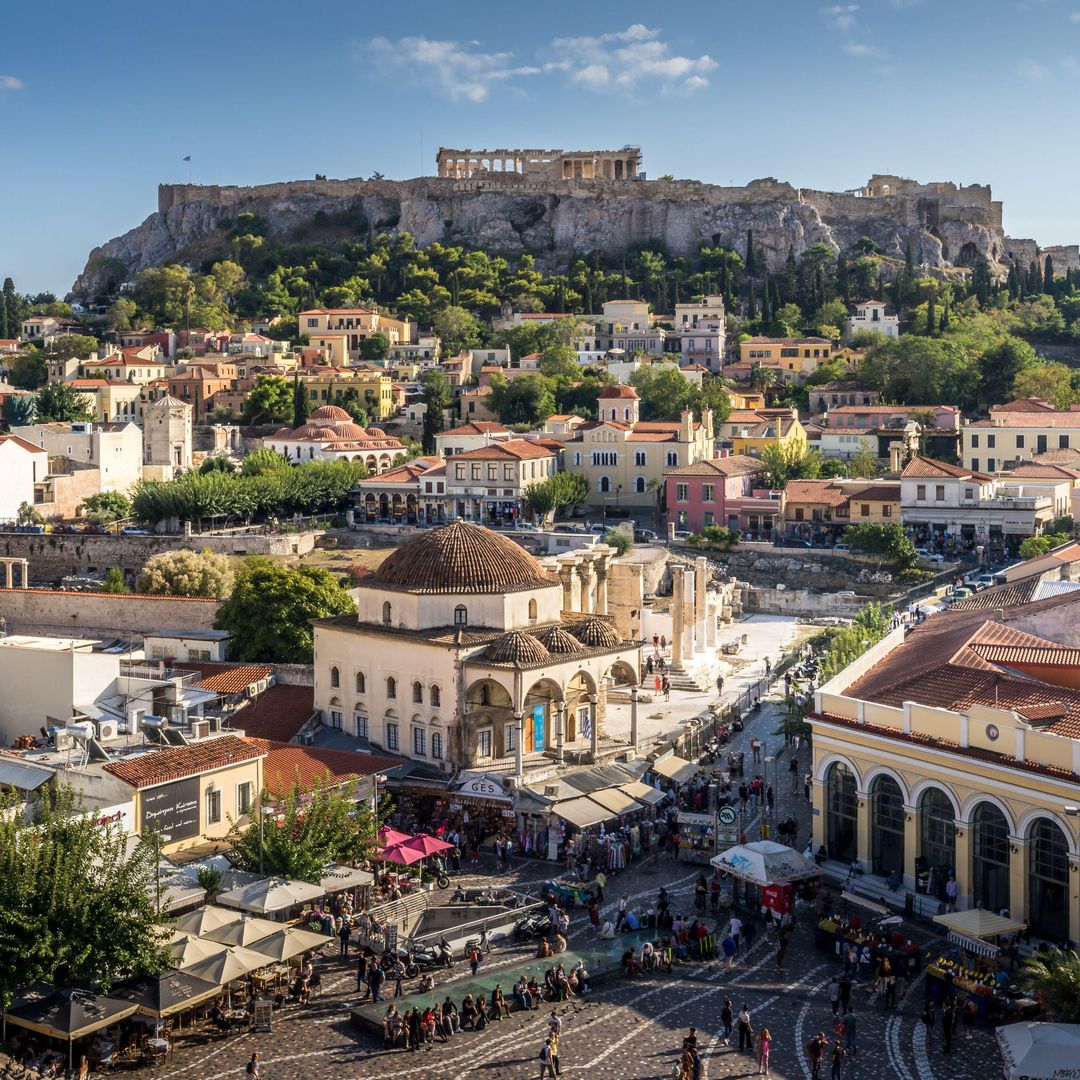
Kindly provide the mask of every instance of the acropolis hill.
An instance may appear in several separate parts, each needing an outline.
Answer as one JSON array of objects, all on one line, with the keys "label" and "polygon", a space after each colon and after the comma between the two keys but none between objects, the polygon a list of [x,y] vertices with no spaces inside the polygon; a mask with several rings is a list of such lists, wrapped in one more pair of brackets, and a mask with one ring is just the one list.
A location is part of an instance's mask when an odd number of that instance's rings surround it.
[{"label": "acropolis hill", "polygon": [[[105,260],[118,260],[128,278],[143,269],[212,251],[240,213],[251,212],[265,220],[269,236],[288,242],[317,220],[344,220],[357,236],[380,230],[406,231],[422,246],[437,241],[464,245],[512,258],[530,252],[547,269],[564,269],[575,259],[598,251],[609,257],[637,247],[660,243],[672,254],[694,259],[703,244],[743,248],[749,228],[774,267],[811,245],[822,242],[841,252],[867,236],[885,252],[902,258],[909,242],[916,261],[937,269],[969,265],[981,256],[999,267],[1014,259],[1026,266],[1036,251],[1034,241],[1007,239],[1002,230],[1002,203],[993,200],[989,185],[924,184],[896,176],[874,175],[863,187],[843,192],[816,191],[767,177],[735,188],[688,180],[642,179],[638,147],[584,152],[520,149],[474,150],[439,149],[436,175],[408,180],[301,180],[248,187],[183,184],[159,185],[158,210],[136,228],[94,249],[72,290],[77,297],[93,294]],[[1060,268],[1080,268],[1077,247],[1051,249]]]}]

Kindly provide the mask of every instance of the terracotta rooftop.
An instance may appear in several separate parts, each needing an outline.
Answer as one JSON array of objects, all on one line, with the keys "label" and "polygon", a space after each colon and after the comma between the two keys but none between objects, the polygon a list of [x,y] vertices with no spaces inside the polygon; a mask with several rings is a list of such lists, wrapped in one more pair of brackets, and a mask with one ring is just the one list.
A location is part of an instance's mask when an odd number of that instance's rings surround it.
[{"label": "terracotta rooftop", "polygon": [[1046,400],[1035,397],[1029,397],[1024,399],[1018,399],[1002,405],[992,406],[991,413],[1008,412],[1057,412],[1055,406]]},{"label": "terracotta rooftop", "polygon": [[258,746],[234,735],[225,735],[199,741],[186,746],[156,750],[103,765],[104,770],[138,790],[263,757],[265,752]]},{"label": "terracotta rooftop", "polygon": [[244,665],[232,663],[225,663],[182,661],[173,665],[176,670],[194,671],[199,673],[201,679],[194,684],[197,688],[227,696],[244,693],[250,685],[269,678],[274,670],[269,665]]},{"label": "terracotta rooftop", "polygon": [[845,492],[830,481],[816,480],[789,480],[785,487],[785,498],[788,503],[817,504],[835,507],[845,506],[850,498]]},{"label": "terracotta rooftop", "polygon": [[320,782],[328,786],[336,786],[386,770],[398,768],[403,762],[399,759],[347,750],[336,750],[263,739],[246,739],[266,754],[263,766],[264,786],[271,795],[283,797],[296,785],[304,792],[310,792]]},{"label": "terracotta rooftop", "polygon": [[988,481],[993,478],[985,474],[923,456],[916,455],[903,470],[902,476],[906,478],[931,479],[970,479],[980,481]]},{"label": "terracotta rooftop", "polygon": [[502,593],[557,585],[557,580],[546,573],[535,558],[512,540],[480,525],[459,520],[426,532],[396,549],[360,587],[400,589],[419,593],[481,594]]},{"label": "terracotta rooftop", "polygon": [[876,484],[850,493],[849,499],[861,499],[869,501],[900,501],[900,489],[898,485],[888,485]]},{"label": "terracotta rooftop", "polygon": [[727,457],[704,460],[693,464],[678,467],[667,470],[665,475],[670,477],[689,476],[725,477],[757,474],[765,471],[765,466],[759,459],[744,455],[732,455]]},{"label": "terracotta rooftop", "polygon": [[486,648],[485,657],[497,663],[509,663],[532,664],[541,663],[550,658],[549,650],[536,638],[520,630],[513,630],[498,638]]},{"label": "terracotta rooftop", "polygon": [[509,429],[500,423],[490,422],[470,422],[439,433],[439,437],[444,438],[451,436],[477,435],[484,434],[510,434]]},{"label": "terracotta rooftop", "polygon": [[605,387],[597,397],[602,400],[611,399],[637,399],[639,396],[633,388],[627,385],[621,384],[617,384],[611,386]]},{"label": "terracotta rooftop", "polygon": [[739,344],[759,344],[800,345],[832,345],[830,339],[813,336],[794,338],[786,337],[782,338],[777,337],[755,336]]},{"label": "terracotta rooftop", "polygon": [[231,726],[243,731],[246,737],[277,740],[288,742],[295,736],[314,713],[314,692],[312,686],[300,686],[280,683],[269,687],[254,700],[233,714],[229,722]]},{"label": "terracotta rooftop", "polygon": [[476,448],[453,456],[453,460],[475,460],[533,459],[553,456],[551,450],[544,446],[540,446],[533,440],[513,439]]},{"label": "terracotta rooftop", "polygon": [[1053,411],[1049,412],[1039,409],[1025,412],[995,410],[992,418],[976,421],[966,426],[977,428],[984,428],[992,430],[1000,428],[1073,428],[1080,427],[1080,411]]}]

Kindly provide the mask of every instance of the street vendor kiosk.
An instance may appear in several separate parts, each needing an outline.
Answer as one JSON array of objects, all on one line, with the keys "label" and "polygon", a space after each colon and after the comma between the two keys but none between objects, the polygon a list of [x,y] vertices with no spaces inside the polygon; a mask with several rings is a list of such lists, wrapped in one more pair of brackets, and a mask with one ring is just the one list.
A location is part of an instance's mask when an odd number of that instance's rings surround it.
[{"label": "street vendor kiosk", "polygon": [[713,814],[702,814],[687,812],[678,812],[677,819],[679,830],[679,858],[684,863],[700,865],[707,865],[716,851],[715,838],[715,822]]},{"label": "street vendor kiosk", "polygon": [[[816,927],[815,942],[818,946],[830,950],[838,959],[843,959],[852,945],[870,948],[875,971],[881,959],[888,959],[894,971],[910,977],[921,969],[922,957],[919,946],[906,937],[901,928],[903,920],[888,908],[865,897],[844,890],[838,910],[824,910]],[[853,904],[856,910],[849,908]]]},{"label": "street vendor kiosk", "polygon": [[793,905],[795,887],[801,883],[808,883],[820,877],[820,870],[814,862],[792,848],[767,840],[734,845],[711,859],[711,865],[721,872],[742,883],[744,887],[743,902],[749,907],[769,908],[778,916],[789,913]]}]

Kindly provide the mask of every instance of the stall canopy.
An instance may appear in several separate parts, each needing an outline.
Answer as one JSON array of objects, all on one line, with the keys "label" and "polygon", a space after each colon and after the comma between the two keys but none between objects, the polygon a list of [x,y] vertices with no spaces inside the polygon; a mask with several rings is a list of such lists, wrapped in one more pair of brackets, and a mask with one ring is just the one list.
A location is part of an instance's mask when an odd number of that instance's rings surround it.
[{"label": "stall canopy", "polygon": [[654,771],[678,784],[683,784],[690,780],[699,769],[696,765],[677,755],[671,755],[653,763],[651,767]]},{"label": "stall canopy", "polygon": [[167,883],[163,882],[160,899],[161,910],[165,912],[204,902],[206,898],[206,891],[196,884],[189,881],[182,876],[178,876]]},{"label": "stall canopy", "polygon": [[636,800],[650,806],[656,805],[667,798],[666,793],[640,781],[635,781],[621,786],[619,790]]},{"label": "stall canopy", "polygon": [[369,871],[343,866],[335,866],[328,867],[319,884],[322,891],[327,894],[347,889],[369,885],[373,883],[374,877]]},{"label": "stall canopy", "polygon": [[162,1018],[192,1007],[220,993],[220,986],[185,972],[172,970],[158,975],[149,975],[118,986],[115,993],[118,998],[134,1003],[141,1014]]},{"label": "stall canopy", "polygon": [[236,922],[242,917],[239,913],[213,906],[206,906],[187,913],[181,916],[176,920],[175,929],[196,936],[201,936],[225,926]]},{"label": "stall canopy", "polygon": [[252,946],[255,951],[266,955],[269,960],[285,961],[312,949],[319,949],[328,944],[331,940],[328,936],[291,926],[288,926]]},{"label": "stall canopy", "polygon": [[1024,930],[1025,923],[980,909],[971,910],[935,916],[933,921],[947,928],[949,940],[974,954],[989,957],[997,955],[999,948],[990,939]]},{"label": "stall canopy", "polygon": [[820,870],[814,862],[790,847],[766,840],[737,845],[714,856],[710,861],[713,866],[735,877],[760,886],[788,883],[807,879],[820,875]]},{"label": "stall canopy", "polygon": [[452,850],[454,845],[424,833],[420,833],[396,846],[400,848],[419,852],[421,856],[425,857]]},{"label": "stall canopy", "polygon": [[271,913],[295,907],[323,896],[325,891],[319,886],[302,881],[268,878],[219,895],[218,901],[226,906],[256,913]]},{"label": "stall canopy", "polygon": [[632,813],[642,809],[642,804],[637,801],[617,788],[607,788],[589,793],[588,797],[616,814]]},{"label": "stall canopy", "polygon": [[1080,1059],[1080,1025],[1037,1022],[1024,1022],[997,1027],[996,1034],[1000,1051],[1005,1065],[1004,1076],[1008,1080],[1070,1080],[1078,1075],[1077,1063]]},{"label": "stall canopy", "polygon": [[551,812],[564,820],[580,829],[588,828],[610,820],[615,816],[611,811],[595,802],[589,797],[582,796],[557,803],[551,807]]},{"label": "stall canopy", "polygon": [[268,920],[255,917],[246,916],[237,921],[202,935],[204,939],[230,946],[249,946],[270,936],[280,930],[281,924]]},{"label": "stall canopy", "polygon": [[410,835],[387,826],[384,826],[379,829],[378,835],[379,843],[385,847],[391,847],[410,839]]},{"label": "stall canopy", "polygon": [[408,866],[423,860],[424,855],[420,852],[401,843],[387,849],[375,857],[378,861],[391,862],[403,866]]}]

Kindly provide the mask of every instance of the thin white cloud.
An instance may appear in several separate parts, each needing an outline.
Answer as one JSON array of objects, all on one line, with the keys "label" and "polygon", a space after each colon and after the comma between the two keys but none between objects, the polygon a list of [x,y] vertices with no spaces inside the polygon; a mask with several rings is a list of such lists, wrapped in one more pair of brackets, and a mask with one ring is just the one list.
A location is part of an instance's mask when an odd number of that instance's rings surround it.
[{"label": "thin white cloud", "polygon": [[1073,11],[1068,17],[1070,22],[1075,23],[1080,23],[1080,11]]},{"label": "thin white cloud", "polygon": [[1060,61],[1060,66],[1065,72],[1071,76],[1075,76],[1080,75],[1080,61],[1072,55],[1063,57]]},{"label": "thin white cloud", "polygon": [[0,75],[0,93],[18,91],[23,89],[24,85],[22,81],[13,75],[5,75]]},{"label": "thin white cloud", "polygon": [[856,14],[859,10],[859,4],[836,4],[822,9],[824,14],[833,24],[837,29],[846,32],[854,28],[856,21]]},{"label": "thin white cloud", "polygon": [[843,51],[848,55],[859,58],[879,58],[885,55],[882,50],[868,43],[851,41],[846,43],[843,47]]},{"label": "thin white cloud", "polygon": [[661,37],[661,30],[634,23],[624,29],[595,35],[557,38],[539,52],[536,64],[519,63],[512,52],[486,51],[481,42],[431,39],[421,35],[392,40],[377,36],[358,50],[362,57],[372,61],[385,73],[422,81],[453,100],[483,102],[495,86],[516,86],[518,81],[544,75],[563,77],[576,87],[596,92],[632,93],[640,84],[664,92],[690,93],[708,87],[707,74],[718,66],[707,53],[696,57],[677,54]]},{"label": "thin white cloud", "polygon": [[1033,81],[1041,81],[1046,79],[1050,73],[1049,68],[1044,64],[1031,59],[1021,59],[1017,64],[1016,68],[1017,72],[1022,78]]}]

